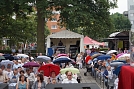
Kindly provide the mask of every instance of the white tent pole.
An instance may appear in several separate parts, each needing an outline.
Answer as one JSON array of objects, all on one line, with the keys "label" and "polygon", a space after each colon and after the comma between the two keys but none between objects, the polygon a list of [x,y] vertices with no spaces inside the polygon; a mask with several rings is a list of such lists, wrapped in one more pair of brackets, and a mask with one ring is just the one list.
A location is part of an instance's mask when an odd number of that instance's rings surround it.
[{"label": "white tent pole", "polygon": [[80,40],[80,52],[84,52],[84,40],[83,42],[84,37],[81,37]]},{"label": "white tent pole", "polygon": [[51,38],[47,37],[47,42],[46,46],[47,44],[46,49],[46,56],[48,52],[48,48],[50,48],[50,39]]}]

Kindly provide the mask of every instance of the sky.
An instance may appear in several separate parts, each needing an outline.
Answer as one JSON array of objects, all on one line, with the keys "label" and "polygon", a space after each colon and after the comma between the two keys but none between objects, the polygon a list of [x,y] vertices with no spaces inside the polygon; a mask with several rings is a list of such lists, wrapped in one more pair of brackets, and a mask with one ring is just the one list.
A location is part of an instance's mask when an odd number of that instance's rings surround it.
[{"label": "sky", "polygon": [[122,14],[124,11],[127,11],[127,0],[118,0],[118,4],[117,2],[118,8],[112,9],[111,8],[110,13],[114,13],[118,12]]}]

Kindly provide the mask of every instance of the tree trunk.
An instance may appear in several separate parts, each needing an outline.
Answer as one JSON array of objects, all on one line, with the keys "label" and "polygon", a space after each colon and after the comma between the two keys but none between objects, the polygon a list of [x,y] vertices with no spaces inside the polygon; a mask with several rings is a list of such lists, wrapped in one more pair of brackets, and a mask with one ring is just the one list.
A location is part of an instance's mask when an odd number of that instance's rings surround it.
[{"label": "tree trunk", "polygon": [[44,30],[44,26],[45,22],[43,14],[41,11],[41,8],[38,6],[42,0],[36,0],[37,4],[37,53],[45,53],[45,41]]}]

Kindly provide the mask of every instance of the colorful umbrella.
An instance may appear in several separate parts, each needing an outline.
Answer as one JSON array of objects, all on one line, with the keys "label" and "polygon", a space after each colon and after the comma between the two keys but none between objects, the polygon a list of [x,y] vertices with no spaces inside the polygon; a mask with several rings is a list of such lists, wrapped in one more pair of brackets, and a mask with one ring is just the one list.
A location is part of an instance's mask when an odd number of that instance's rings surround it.
[{"label": "colorful umbrella", "polygon": [[97,59],[100,60],[106,60],[111,58],[111,56],[109,55],[100,55],[102,56],[98,56]]},{"label": "colorful umbrella", "polygon": [[27,67],[37,67],[41,66],[37,63],[33,62],[30,62],[26,63],[22,66],[26,68]]},{"label": "colorful umbrella", "polygon": [[63,68],[65,69],[61,69],[60,72],[61,74],[65,74],[66,71],[69,71],[73,73],[74,74],[80,73],[80,71],[76,68]]},{"label": "colorful umbrella", "polygon": [[126,53],[121,53],[117,55],[116,58],[117,58],[122,55]]},{"label": "colorful umbrella", "polygon": [[91,56],[87,56],[85,62],[88,63],[88,61],[92,59]]},{"label": "colorful umbrella", "polygon": [[47,77],[51,76],[51,72],[53,72],[54,71],[56,75],[57,76],[60,72],[60,67],[58,65],[52,64],[47,64],[42,66],[38,69],[39,73],[40,71],[44,71],[44,76],[48,76]]},{"label": "colorful umbrella", "polygon": [[57,55],[58,57],[63,56],[69,56],[66,54],[59,54]]},{"label": "colorful umbrella", "polygon": [[66,57],[59,57],[52,62],[54,63],[61,63],[72,62],[72,60],[70,58]]},{"label": "colorful umbrella", "polygon": [[130,54],[124,54],[118,57],[119,58],[126,57],[130,57]]}]

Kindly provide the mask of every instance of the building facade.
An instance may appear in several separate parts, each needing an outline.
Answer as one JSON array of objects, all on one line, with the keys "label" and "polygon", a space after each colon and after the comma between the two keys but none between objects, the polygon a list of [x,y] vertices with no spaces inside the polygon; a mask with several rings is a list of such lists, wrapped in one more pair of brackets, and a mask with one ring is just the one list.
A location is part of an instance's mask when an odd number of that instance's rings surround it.
[{"label": "building facade", "polygon": [[128,2],[128,17],[132,25],[134,25],[134,0],[127,0]]},{"label": "building facade", "polygon": [[54,34],[55,33],[63,30],[67,30],[65,29],[67,28],[60,26],[60,21],[59,20],[60,16],[60,12],[58,11],[53,11],[52,14],[53,14],[51,19],[47,19],[47,26],[50,31],[50,34]]}]

